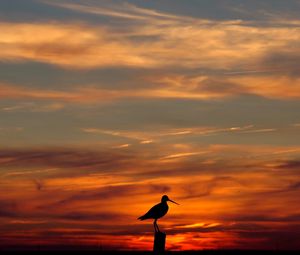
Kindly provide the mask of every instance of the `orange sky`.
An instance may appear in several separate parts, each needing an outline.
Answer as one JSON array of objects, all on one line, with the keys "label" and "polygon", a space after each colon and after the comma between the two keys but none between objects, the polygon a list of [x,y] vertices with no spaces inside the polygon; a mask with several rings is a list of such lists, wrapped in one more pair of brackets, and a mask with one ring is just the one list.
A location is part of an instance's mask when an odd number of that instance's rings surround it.
[{"label": "orange sky", "polygon": [[168,233],[167,247],[174,250],[224,248],[262,248],[267,249],[286,248],[279,233],[284,233],[290,240],[291,248],[298,247],[295,235],[298,231],[299,213],[300,208],[298,204],[299,180],[294,174],[300,164],[292,158],[299,153],[300,147],[286,147],[217,145],[205,147],[185,148],[181,145],[162,147],[146,143],[144,150],[131,148],[117,148],[104,151],[84,148],[78,149],[16,149],[4,150],[0,152],[2,169],[0,202],[2,223],[1,240],[8,244],[37,244],[42,245],[73,244],[98,245],[108,248],[127,249],[150,249],[152,245],[152,221],[139,222],[136,218],[144,213],[154,204],[159,202],[162,194],[166,194],[179,203],[179,207],[171,203],[168,215],[159,221],[160,227]]}]

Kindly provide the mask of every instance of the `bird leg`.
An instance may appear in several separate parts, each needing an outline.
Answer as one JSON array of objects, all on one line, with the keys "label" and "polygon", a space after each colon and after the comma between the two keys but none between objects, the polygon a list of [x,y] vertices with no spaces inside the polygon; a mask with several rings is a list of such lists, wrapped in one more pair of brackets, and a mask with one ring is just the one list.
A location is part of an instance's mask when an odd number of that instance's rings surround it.
[{"label": "bird leg", "polygon": [[157,223],[156,222],[156,226],[159,233],[160,231],[160,230]]},{"label": "bird leg", "polygon": [[156,233],[157,232],[156,225],[156,220],[154,220],[153,224],[155,232]]},{"label": "bird leg", "polygon": [[154,222],[154,226],[155,232],[160,232],[157,222],[157,219],[155,219]]}]

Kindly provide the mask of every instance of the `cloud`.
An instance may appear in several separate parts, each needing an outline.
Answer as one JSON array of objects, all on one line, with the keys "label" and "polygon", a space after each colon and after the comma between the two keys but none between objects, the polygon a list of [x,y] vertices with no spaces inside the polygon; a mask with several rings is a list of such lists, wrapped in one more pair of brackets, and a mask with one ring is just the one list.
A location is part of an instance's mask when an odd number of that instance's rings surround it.
[{"label": "cloud", "polygon": [[[264,128],[253,125],[246,125],[244,126],[240,126],[224,127],[222,128],[205,126],[199,127],[173,128],[161,128],[159,127],[154,130],[146,130],[142,131],[134,130],[123,130],[117,129],[111,130],[92,127],[88,128],[81,128],[81,131],[88,134],[96,136],[97,135],[105,135],[122,139],[127,139],[133,141],[137,141],[143,144],[147,144],[155,142],[161,142],[168,141],[172,139],[180,139],[184,140],[185,138],[194,137],[194,138],[199,137],[211,136],[224,135],[245,135],[255,133],[265,133],[279,131],[274,128]],[[200,152],[188,151],[187,151],[169,155],[171,159],[172,155],[196,155],[204,152],[202,151]]]},{"label": "cloud", "polygon": [[289,161],[282,162],[277,166],[278,168],[283,169],[295,169],[295,170],[300,168],[300,161],[298,160],[287,160]]},{"label": "cloud", "polygon": [[245,185],[241,179],[240,181],[238,177],[230,176],[219,176],[204,180],[203,179],[196,182],[195,181],[190,183],[190,185],[184,186],[183,189],[185,194],[179,198],[182,199],[192,199],[211,196],[212,194],[222,191],[225,196],[225,192],[226,188],[231,188],[240,189],[242,190]]},{"label": "cloud", "polygon": [[289,186],[289,189],[293,190],[297,190],[300,189],[300,182],[296,182],[292,184]]},{"label": "cloud", "polygon": [[123,3],[119,5],[110,4],[106,6],[102,6],[93,2],[92,6],[87,4],[81,3],[76,3],[68,1],[63,2],[59,1],[43,1],[44,4],[52,5],[71,10],[86,13],[104,16],[108,16],[114,18],[127,19],[131,20],[146,21],[154,21],[158,19],[163,19],[165,18],[170,19],[174,19],[176,20],[181,18],[184,19],[192,20],[192,18],[174,15],[154,10],[138,7],[132,4],[127,3]]},{"label": "cloud", "polygon": [[16,203],[13,201],[4,200],[0,200],[0,219],[4,217],[4,218],[9,217],[16,217],[17,215],[16,209],[17,209]]},{"label": "cloud", "polygon": [[[0,59],[5,62],[9,61],[22,62],[32,61],[50,64],[69,69],[120,68],[135,68],[141,70],[159,70],[164,69],[164,75],[155,74],[150,77],[143,77],[141,81],[152,85],[142,89],[133,88],[128,90],[96,89],[94,85],[81,84],[81,89],[75,89],[70,91],[32,90],[28,89],[20,91],[18,88],[2,85],[0,97],[28,98],[76,101],[108,101],[121,99],[156,98],[170,99],[175,98],[191,100],[220,99],[247,94],[252,94],[269,98],[284,99],[296,99],[300,97],[299,82],[297,68],[299,60],[300,50],[298,46],[299,36],[298,26],[291,28],[288,23],[294,24],[295,20],[285,20],[286,25],[277,26],[275,21],[274,26],[234,20],[220,21],[194,18],[143,8],[131,4],[87,3],[64,1],[47,1],[43,3],[94,15],[108,16],[115,21],[108,24],[102,23],[95,25],[81,22],[19,23],[0,23],[0,28],[3,32],[0,36]],[[177,74],[180,69],[189,70],[189,73],[195,73],[195,69],[205,70],[192,75],[186,74]],[[119,19],[126,19],[126,27]]]},{"label": "cloud", "polygon": [[285,223],[292,222],[299,222],[300,220],[300,214],[292,214],[285,216],[276,216],[268,214],[257,214],[253,213],[255,214],[241,215],[230,215],[229,217],[223,216],[223,220],[225,219],[229,221],[240,222],[285,222]]},{"label": "cloud", "polygon": [[25,129],[21,127],[0,127],[0,131],[3,135],[3,133],[5,134],[10,133],[21,132]]},{"label": "cloud", "polygon": [[300,95],[300,91],[299,87],[300,81],[297,77],[292,77],[283,73],[268,73],[264,74],[259,71],[252,72],[240,71],[229,76],[228,73],[220,74],[214,74],[205,76],[189,75],[179,75],[175,74],[152,78],[153,82],[169,87],[170,91],[177,91],[178,95],[182,91],[182,95],[190,93],[195,94],[194,99],[197,99],[197,94],[200,99],[200,95],[202,95],[203,99],[213,99],[228,98],[236,96],[248,95],[255,95],[267,98],[282,99],[297,99]]},{"label": "cloud", "polygon": [[162,157],[163,160],[175,159],[184,157],[188,157],[193,156],[205,154],[211,152],[209,151],[202,151],[198,152],[186,152],[173,154]]},{"label": "cloud", "polygon": [[291,99],[295,99],[299,98],[300,94],[299,86],[300,82],[300,78],[294,78],[284,75],[274,75],[264,76],[256,75],[258,76],[240,77],[235,77],[234,80],[242,86],[245,86],[247,93],[254,94],[269,98],[281,99],[284,98]]},{"label": "cloud", "polygon": [[204,228],[210,228],[215,227],[221,225],[220,223],[205,223],[201,222],[203,223],[196,223],[185,225],[180,225],[175,227],[175,228],[182,229],[186,229],[201,228],[201,227]]},{"label": "cloud", "polygon": [[[129,5],[115,8],[114,6],[104,7],[58,2],[54,4],[64,7],[83,11],[88,13],[95,12],[102,15],[108,15],[114,18],[124,17],[129,19],[127,26],[121,28],[112,24],[110,26],[101,24],[97,26],[79,23],[62,24],[58,23],[37,24],[33,23],[1,23],[0,27],[4,34],[0,37],[2,51],[0,57],[5,60],[13,60],[17,61],[30,60],[48,63],[68,68],[88,68],[118,66],[140,67],[144,68],[179,67],[222,69],[241,68],[247,69],[265,56],[269,52],[274,51],[278,52],[278,49],[287,49],[289,45],[295,45],[299,38],[289,27],[257,27],[236,20],[224,21],[205,20],[179,16]],[[138,36],[142,41],[135,41]],[[33,38],[31,34],[37,35]]]},{"label": "cloud", "polygon": [[[76,96],[69,92],[59,91],[55,91],[38,89],[22,88],[8,84],[0,84],[1,91],[0,94],[0,98],[15,99],[29,99],[50,100],[60,100],[69,101],[76,100]],[[12,110],[16,110],[16,106],[13,108],[7,108],[5,109],[9,111]],[[17,108],[19,108],[20,110],[21,105],[18,105]]]},{"label": "cloud", "polygon": [[64,199],[54,203],[49,206],[45,206],[45,208],[52,208],[64,206],[68,206],[73,204],[82,202],[102,200],[102,201],[115,199],[117,201],[131,196],[135,196],[139,195],[140,196],[148,194],[156,194],[160,195],[170,191],[172,189],[168,186],[164,185],[146,184],[147,183],[140,184],[135,184],[112,185],[108,185],[104,187],[98,188],[91,190],[83,191]]},{"label": "cloud", "polygon": [[[24,88],[24,90],[19,87],[5,84],[4,85],[0,85],[1,90],[0,94],[0,98],[11,99],[17,99],[51,100],[78,103],[105,103],[118,100],[133,99],[179,99],[202,100],[208,99],[216,97],[217,98],[224,96],[219,94],[199,93],[195,93],[192,91],[172,90],[164,89],[130,89],[121,91],[117,90],[101,89],[90,86],[89,85],[75,88],[75,89],[66,91],[54,90],[34,89]],[[51,111],[61,109],[60,105],[49,105],[39,110],[42,111]],[[8,110],[16,110],[16,108],[5,108]]]},{"label": "cloud", "polygon": [[263,56],[259,64],[259,68],[272,71],[273,69],[273,72],[278,72],[283,75],[292,77],[290,78],[292,79],[300,76],[298,71],[299,71],[297,67],[299,65],[300,59],[300,49],[296,46],[298,45],[294,45],[293,49],[289,48],[267,52],[266,53],[264,57]]},{"label": "cloud", "polygon": [[113,212],[99,213],[82,212],[69,212],[71,213],[61,214],[63,215],[58,215],[57,218],[65,220],[80,221],[99,221],[103,222],[108,221],[115,221],[125,217],[127,215],[121,214],[117,214]]},{"label": "cloud", "polygon": [[27,167],[28,166],[45,166],[49,167],[70,168],[93,167],[102,167],[111,164],[116,166],[118,164],[123,160],[127,158],[127,156],[116,153],[118,152],[101,151],[97,152],[95,151],[83,150],[61,149],[33,149],[29,150],[21,149],[2,149],[0,152],[0,160],[2,161],[2,165],[7,167],[11,166],[18,167],[16,166],[22,167],[25,163]]},{"label": "cloud", "polygon": [[42,183],[43,182],[37,179],[34,179],[33,181],[36,186],[36,189],[39,191],[43,189],[44,188],[44,184]]},{"label": "cloud", "polygon": [[[124,40],[119,41],[122,38],[116,38],[108,31],[104,28],[89,27],[81,24],[69,24],[69,25],[58,23],[43,24],[1,23],[0,27],[4,34],[0,36],[1,48],[0,58],[5,60],[26,61],[35,61],[58,65],[68,68],[89,68],[105,66],[136,66],[143,65],[147,66],[151,64],[151,60],[143,57],[138,50],[134,48]],[[31,34],[35,34],[34,38]]]},{"label": "cloud", "polygon": [[30,111],[28,112],[53,112],[61,110],[65,107],[65,105],[61,103],[56,102],[43,104],[39,104],[35,102],[23,102],[25,103],[21,103],[13,105],[6,106],[1,109],[4,112],[17,112],[21,111],[21,112],[25,111],[24,112]]}]

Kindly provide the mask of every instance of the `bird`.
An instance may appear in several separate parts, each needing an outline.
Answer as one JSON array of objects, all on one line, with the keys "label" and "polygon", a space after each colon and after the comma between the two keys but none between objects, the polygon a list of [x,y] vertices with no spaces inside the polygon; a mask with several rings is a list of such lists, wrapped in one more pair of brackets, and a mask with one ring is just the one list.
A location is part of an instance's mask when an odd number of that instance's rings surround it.
[{"label": "bird", "polygon": [[179,204],[172,200],[166,195],[163,195],[161,199],[161,202],[152,207],[147,213],[142,216],[141,215],[138,219],[142,221],[148,219],[154,219],[153,225],[154,225],[155,232],[161,232],[157,224],[157,220],[162,217],[167,213],[169,208],[167,202],[168,201],[169,201],[178,205],[180,205]]}]

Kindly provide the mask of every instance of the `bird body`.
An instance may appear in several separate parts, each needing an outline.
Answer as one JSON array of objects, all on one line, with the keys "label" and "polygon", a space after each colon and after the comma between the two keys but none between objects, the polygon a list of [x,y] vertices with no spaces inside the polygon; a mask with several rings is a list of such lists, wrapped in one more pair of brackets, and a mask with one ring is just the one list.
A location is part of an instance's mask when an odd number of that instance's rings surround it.
[{"label": "bird body", "polygon": [[161,199],[161,203],[157,204],[150,209],[147,213],[142,216],[141,216],[138,218],[139,220],[154,219],[154,226],[155,232],[160,232],[160,231],[157,224],[157,220],[167,214],[169,208],[167,202],[168,201],[177,204],[177,203],[169,199],[168,196],[164,195]]},{"label": "bird body", "polygon": [[169,208],[167,202],[164,202],[157,204],[150,209],[146,214],[138,218],[138,219],[142,220],[151,219],[156,219],[156,220],[162,217],[167,213]]}]

